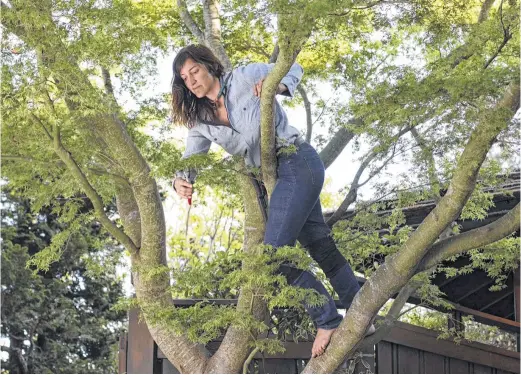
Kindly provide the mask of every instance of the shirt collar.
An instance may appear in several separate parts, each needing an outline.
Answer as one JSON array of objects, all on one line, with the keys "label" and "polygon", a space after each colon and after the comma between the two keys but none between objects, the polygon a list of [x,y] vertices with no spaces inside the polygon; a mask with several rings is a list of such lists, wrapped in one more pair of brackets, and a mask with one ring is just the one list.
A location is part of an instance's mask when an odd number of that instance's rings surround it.
[{"label": "shirt collar", "polygon": [[218,100],[221,96],[225,96],[230,85],[230,83],[229,82],[232,75],[231,71],[230,73],[225,74],[219,78],[221,88],[220,89],[217,98]]}]

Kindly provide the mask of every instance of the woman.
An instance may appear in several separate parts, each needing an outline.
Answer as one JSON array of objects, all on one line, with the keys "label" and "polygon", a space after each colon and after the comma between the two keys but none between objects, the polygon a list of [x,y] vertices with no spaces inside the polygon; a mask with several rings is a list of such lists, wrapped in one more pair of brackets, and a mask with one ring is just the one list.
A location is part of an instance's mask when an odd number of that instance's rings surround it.
[{"label": "woman", "polygon": [[[252,64],[235,69],[226,74],[221,63],[208,48],[198,45],[191,45],[182,49],[173,61],[172,104],[174,122],[186,124],[190,129],[183,159],[195,154],[207,152],[214,141],[232,155],[242,155],[249,166],[260,167],[260,97],[263,81],[274,64]],[[330,229],[324,222],[319,197],[324,180],[324,166],[314,148],[300,138],[298,130],[288,124],[287,116],[279,103],[275,101],[275,118],[277,149],[294,144],[298,151],[289,155],[280,154],[277,158],[277,182],[270,199],[264,242],[276,248],[287,245],[294,246],[297,240],[306,248],[325,273],[346,309],[360,288],[348,263],[338,250],[330,235]],[[313,288],[327,298],[327,303],[318,307],[304,306],[318,328],[312,351],[312,358],[324,352],[332,334],[343,318],[338,313],[332,298],[321,283],[309,272],[296,269],[290,265],[282,265],[279,271],[286,276],[289,284],[305,288]],[[279,85],[277,93],[292,97],[304,71],[295,63]],[[191,199],[195,174],[193,170],[188,173],[178,172],[172,186],[180,197]]]}]

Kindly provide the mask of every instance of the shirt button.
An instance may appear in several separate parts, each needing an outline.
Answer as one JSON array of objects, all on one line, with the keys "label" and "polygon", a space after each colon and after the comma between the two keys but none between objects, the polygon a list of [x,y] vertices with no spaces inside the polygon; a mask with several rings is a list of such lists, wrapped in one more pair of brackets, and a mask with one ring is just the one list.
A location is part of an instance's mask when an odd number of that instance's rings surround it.
[{"label": "shirt button", "polygon": [[246,110],[246,107],[244,107],[243,110]]},{"label": "shirt button", "polygon": [[217,138],[214,138],[214,141],[217,141]]}]

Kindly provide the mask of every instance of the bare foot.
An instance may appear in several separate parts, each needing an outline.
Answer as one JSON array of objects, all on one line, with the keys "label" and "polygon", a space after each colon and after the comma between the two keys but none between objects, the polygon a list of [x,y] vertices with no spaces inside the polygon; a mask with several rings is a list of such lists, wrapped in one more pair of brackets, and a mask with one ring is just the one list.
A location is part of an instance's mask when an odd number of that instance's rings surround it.
[{"label": "bare foot", "polygon": [[334,329],[328,330],[319,328],[318,327],[317,332],[312,348],[312,353],[311,357],[314,358],[323,354],[326,348],[330,341],[330,339],[332,335],[336,329]]}]

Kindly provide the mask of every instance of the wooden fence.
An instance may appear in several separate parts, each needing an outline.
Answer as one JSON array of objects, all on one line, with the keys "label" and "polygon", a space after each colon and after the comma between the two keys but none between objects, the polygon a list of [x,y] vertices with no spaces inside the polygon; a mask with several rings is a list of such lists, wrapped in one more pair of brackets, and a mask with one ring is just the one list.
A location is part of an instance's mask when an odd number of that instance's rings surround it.
[{"label": "wooden fence", "polygon": [[[430,373],[519,373],[520,353],[474,342],[462,342],[458,344],[451,340],[438,340],[436,332],[420,327],[398,322],[386,339],[377,344],[374,350],[343,364],[337,372],[407,374]],[[120,339],[120,373],[140,373],[173,374],[178,373],[153,341],[144,322],[138,320],[138,310],[131,310],[129,314],[129,333]],[[273,355],[257,354],[249,367],[251,373],[299,373],[308,361],[311,350],[311,342],[294,342],[288,341],[283,343],[287,351]],[[216,351],[221,342],[215,341],[208,344],[207,348],[212,352]]]},{"label": "wooden fence", "polygon": [[520,359],[520,353],[480,343],[464,341],[458,344],[451,340],[437,340],[437,332],[420,327],[398,322],[384,341],[376,345],[376,373],[387,374],[445,373],[449,374],[460,373],[468,374],[477,373],[519,373]]}]

